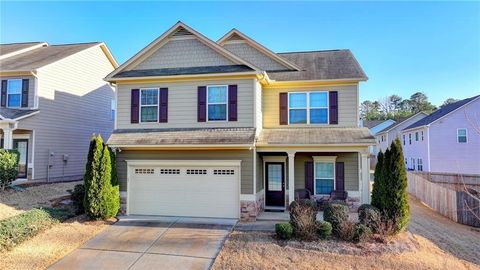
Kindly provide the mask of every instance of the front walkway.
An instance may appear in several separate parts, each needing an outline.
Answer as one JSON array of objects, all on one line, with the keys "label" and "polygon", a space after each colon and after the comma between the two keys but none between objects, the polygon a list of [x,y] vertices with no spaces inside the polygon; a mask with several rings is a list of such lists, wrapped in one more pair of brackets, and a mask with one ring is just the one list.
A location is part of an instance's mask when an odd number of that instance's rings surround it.
[{"label": "front walkway", "polygon": [[181,218],[175,217],[128,217],[121,220],[104,231],[70,254],[48,268],[51,269],[106,269],[159,269],[160,265],[162,269],[209,269],[223,245],[225,239],[235,225],[236,220],[224,219]]}]

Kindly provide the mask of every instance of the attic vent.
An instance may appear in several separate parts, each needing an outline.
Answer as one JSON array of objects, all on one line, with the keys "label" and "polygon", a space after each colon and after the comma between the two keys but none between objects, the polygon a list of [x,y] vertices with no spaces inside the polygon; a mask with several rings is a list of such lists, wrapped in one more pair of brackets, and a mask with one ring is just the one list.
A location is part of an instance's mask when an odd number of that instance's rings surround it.
[{"label": "attic vent", "polygon": [[182,27],[180,27],[177,31],[172,34],[173,37],[188,36],[193,35],[192,33]]},{"label": "attic vent", "polygon": [[235,33],[232,35],[231,36],[228,40],[230,41],[231,40],[242,40],[244,39],[237,34]]}]

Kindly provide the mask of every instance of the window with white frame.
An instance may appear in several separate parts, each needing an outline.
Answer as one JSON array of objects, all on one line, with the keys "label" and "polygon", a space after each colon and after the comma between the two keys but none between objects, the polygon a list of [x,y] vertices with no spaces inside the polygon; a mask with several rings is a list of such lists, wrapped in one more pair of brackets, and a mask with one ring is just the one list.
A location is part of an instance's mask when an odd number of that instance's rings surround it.
[{"label": "window with white frame", "polygon": [[421,131],[421,140],[424,141],[424,133],[425,132]]},{"label": "window with white frame", "polygon": [[227,116],[228,110],[227,112],[228,96],[228,87],[225,85],[221,86],[207,86],[207,111],[208,121],[227,121]]},{"label": "window with white frame", "polygon": [[336,157],[314,157],[314,195],[327,195],[331,193],[335,188],[335,161]]},{"label": "window with white frame", "polygon": [[413,134],[409,133],[409,142],[410,146],[412,142],[412,135]]},{"label": "window with white frame", "polygon": [[405,145],[405,144],[406,139],[405,141],[405,135],[403,135],[403,145]]},{"label": "window with white frame", "polygon": [[420,158],[418,158],[417,161],[417,170],[419,171],[423,171],[423,160]]},{"label": "window with white frame", "polygon": [[414,170],[415,170],[415,158],[411,158],[412,164],[411,165],[411,169]]},{"label": "window with white frame", "polygon": [[140,116],[141,122],[157,122],[158,120],[158,115],[159,93],[159,89],[157,88],[151,88],[149,89],[141,89],[140,108]]},{"label": "window with white frame", "polygon": [[462,129],[457,129],[457,142],[460,143],[467,143],[467,129],[465,128],[460,128]]},{"label": "window with white frame", "polygon": [[415,134],[415,140],[418,141],[419,139],[419,134],[417,131]]},{"label": "window with white frame", "polygon": [[12,79],[7,81],[7,107],[13,108],[17,108],[21,106],[22,85],[22,80],[20,79]]},{"label": "window with white frame", "polygon": [[111,120],[115,120],[115,113],[116,107],[116,103],[114,99],[112,99],[111,102]]},{"label": "window with white frame", "polygon": [[329,112],[328,96],[328,92],[321,92],[318,91],[314,92],[293,92],[288,94],[289,118],[289,124],[328,124],[329,120],[328,112]]}]

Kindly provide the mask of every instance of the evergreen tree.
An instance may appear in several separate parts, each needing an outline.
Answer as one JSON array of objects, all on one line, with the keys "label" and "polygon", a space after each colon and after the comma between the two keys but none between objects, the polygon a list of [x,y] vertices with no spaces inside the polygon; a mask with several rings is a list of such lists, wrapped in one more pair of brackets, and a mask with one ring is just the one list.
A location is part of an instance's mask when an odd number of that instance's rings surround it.
[{"label": "evergreen tree", "polygon": [[376,207],[379,208],[381,200],[384,183],[383,184],[382,174],[384,158],[384,154],[381,150],[378,154],[377,159],[377,163],[375,167],[374,178],[374,180],[372,192],[371,204]]},{"label": "evergreen tree", "polygon": [[117,173],[116,162],[116,153],[109,147],[108,147],[111,160],[111,180],[112,186],[117,186],[119,185]]},{"label": "evergreen tree", "polygon": [[84,201],[85,211],[88,216],[93,219],[106,219],[115,216],[119,209],[119,191],[118,186],[113,187],[111,181],[112,174],[110,152],[108,146],[104,145],[103,141],[100,135],[93,137],[90,144],[90,148],[84,180],[85,190],[85,199]]},{"label": "evergreen tree", "polygon": [[386,165],[385,170],[388,174],[386,180],[385,199],[383,203],[383,208],[388,218],[392,219],[396,219],[397,231],[400,231],[406,228],[410,217],[407,188],[407,177],[404,160],[403,152],[400,141],[397,137],[392,143],[390,147],[390,153],[389,157],[385,159],[384,165]]}]

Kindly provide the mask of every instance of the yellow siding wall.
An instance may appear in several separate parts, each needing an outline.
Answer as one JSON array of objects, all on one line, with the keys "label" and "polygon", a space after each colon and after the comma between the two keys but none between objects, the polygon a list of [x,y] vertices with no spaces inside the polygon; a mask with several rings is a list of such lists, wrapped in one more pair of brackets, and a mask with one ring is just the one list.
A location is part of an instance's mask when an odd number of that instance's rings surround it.
[{"label": "yellow siding wall", "polygon": [[282,92],[288,92],[319,91],[338,91],[339,113],[338,119],[339,121],[338,125],[332,125],[338,127],[358,127],[358,93],[356,84],[340,86],[303,87],[295,88],[290,87],[288,88],[269,88],[263,89],[263,128],[279,128],[312,127],[319,127],[319,125],[279,125],[279,94]]}]

